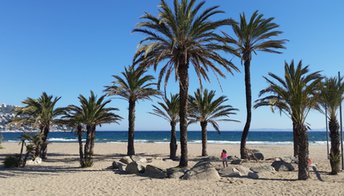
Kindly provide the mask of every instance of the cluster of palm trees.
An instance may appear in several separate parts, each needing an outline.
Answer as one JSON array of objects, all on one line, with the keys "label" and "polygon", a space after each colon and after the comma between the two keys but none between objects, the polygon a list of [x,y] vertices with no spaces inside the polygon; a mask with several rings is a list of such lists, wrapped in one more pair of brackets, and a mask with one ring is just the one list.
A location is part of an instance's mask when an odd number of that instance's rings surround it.
[{"label": "cluster of palm trees", "polygon": [[[48,143],[47,140],[50,129],[53,124],[60,124],[67,125],[72,128],[75,128],[78,136],[80,157],[80,163],[82,167],[87,167],[92,165],[92,159],[94,144],[96,127],[104,123],[118,122],[121,118],[121,117],[112,112],[117,110],[116,108],[106,107],[111,101],[105,101],[105,96],[98,98],[91,90],[91,94],[89,98],[87,98],[82,95],[79,96],[80,106],[71,105],[67,107],[56,108],[55,106],[61,97],[54,97],[44,92],[38,99],[28,98],[22,102],[25,106],[16,108],[16,117],[12,123],[18,126],[26,124],[39,129],[38,134],[30,137],[23,135],[23,145],[25,141],[29,141],[31,145],[26,145],[28,153],[35,151],[33,157],[39,157],[43,159],[47,159],[47,147]],[[83,151],[82,137],[83,131],[85,128],[87,133],[86,138],[86,143]]]},{"label": "cluster of palm trees", "polygon": [[301,60],[296,66],[292,60],[289,64],[286,61],[284,68],[285,69],[284,78],[271,73],[267,74],[270,76],[264,78],[268,83],[268,87],[264,89],[260,92],[260,99],[256,100],[255,108],[263,106],[270,106],[273,112],[275,108],[279,110],[281,114],[283,113],[292,120],[292,124],[294,136],[294,155],[298,157],[298,178],[304,180],[308,178],[308,163],[309,159],[308,140],[307,132],[310,128],[306,121],[307,116],[312,109],[313,109],[323,112],[325,108],[329,110],[329,116],[325,116],[329,119],[330,136],[331,142],[330,161],[332,170],[330,174],[337,174],[340,170],[340,153],[339,144],[340,140],[339,131],[339,124],[336,116],[341,103],[343,101],[344,87],[344,83],[342,78],[326,78],[321,75],[319,71],[314,72],[310,72],[309,66],[303,66]]},{"label": "cluster of palm trees", "polygon": [[[141,41],[138,49],[134,57],[134,63],[143,68],[154,67],[155,71],[161,63],[161,66],[158,81],[158,88],[163,79],[165,86],[165,90],[168,81],[173,71],[176,80],[179,81],[179,114],[181,153],[180,167],[188,166],[187,145],[188,105],[189,71],[190,65],[194,68],[202,88],[202,80],[210,81],[208,73],[211,70],[216,76],[225,77],[224,71],[232,73],[240,70],[230,61],[233,55],[240,58],[244,65],[245,71],[245,75],[247,118],[243,132],[241,142],[241,158],[247,158],[246,141],[251,121],[252,100],[251,95],[250,68],[253,53],[260,51],[272,53],[280,53],[279,49],[283,49],[287,40],[283,39],[273,39],[278,36],[283,32],[277,30],[279,26],[273,22],[274,17],[265,19],[261,13],[254,12],[250,19],[246,19],[246,15],[242,14],[238,22],[231,19],[211,20],[211,18],[225,12],[219,10],[219,6],[210,7],[202,11],[205,1],[198,3],[194,0],[174,0],[171,8],[164,0],[160,0],[159,13],[157,17],[147,13],[142,17],[142,20],[133,31],[143,33],[146,37]],[[234,37],[221,28],[225,27],[230,27],[234,33]],[[230,58],[225,58],[223,53],[231,54]]]},{"label": "cluster of palm trees", "polygon": [[[105,96],[118,96],[128,101],[129,108],[128,117],[129,124],[128,133],[128,144],[127,155],[134,155],[135,109],[137,102],[159,96],[163,97],[162,101],[154,105],[151,113],[167,120],[171,127],[170,158],[176,159],[177,144],[176,133],[176,127],[179,122],[180,138],[180,154],[179,167],[188,167],[187,129],[189,124],[199,122],[202,132],[202,155],[206,156],[207,124],[211,124],[215,130],[219,131],[218,121],[236,121],[230,118],[238,110],[229,105],[224,105],[227,100],[225,96],[215,97],[215,91],[203,89],[202,81],[210,81],[208,73],[213,72],[216,77],[226,77],[227,73],[232,74],[239,71],[238,67],[234,65],[231,60],[234,56],[239,58],[244,66],[247,116],[241,139],[240,153],[242,158],[248,158],[248,152],[246,148],[246,142],[250,127],[252,115],[252,101],[250,71],[252,56],[259,51],[279,54],[285,47],[287,40],[274,38],[283,33],[278,30],[279,26],[273,22],[274,18],[266,18],[256,10],[249,19],[242,13],[239,21],[228,19],[213,20],[215,16],[225,13],[216,6],[202,10],[206,1],[198,2],[194,0],[174,0],[172,8],[163,0],[161,0],[158,16],[147,13],[141,17],[142,20],[133,31],[145,34],[134,56],[132,65],[128,67],[119,75],[114,76],[113,84],[105,87],[105,94],[98,99],[92,91],[89,98],[79,95],[80,106],[71,105],[65,108],[53,108],[60,97],[47,96],[45,92],[37,101],[29,98],[22,103],[27,105],[19,109],[17,113],[24,117],[16,121],[23,123],[35,123],[39,129],[43,141],[41,147],[37,151],[37,156],[46,157],[46,139],[51,123],[63,123],[75,128],[79,139],[80,162],[81,166],[92,166],[92,159],[96,126],[106,123],[117,122],[122,118],[115,114],[116,108],[106,107],[110,101],[105,101]],[[293,126],[294,138],[294,154],[299,160],[299,179],[308,179],[308,146],[307,131],[309,127],[305,120],[310,109],[319,109],[326,107],[329,111],[331,138],[331,163],[333,175],[338,172],[339,148],[338,122],[336,118],[336,112],[343,98],[343,81],[332,78],[324,80],[319,72],[309,73],[308,66],[303,67],[301,61],[296,67],[293,61],[289,64],[285,62],[285,77],[281,78],[271,72],[265,79],[269,86],[260,92],[260,96],[266,96],[257,100],[254,107],[267,106],[277,108],[291,118]],[[201,86],[192,96],[189,95],[189,68],[193,68]],[[166,96],[167,84],[172,74],[179,85],[179,94]],[[153,76],[146,73],[151,66],[155,70],[159,69],[158,79],[155,84]],[[86,143],[83,147],[82,139],[84,130],[86,130]],[[164,83],[164,93],[160,92],[161,83]],[[233,33],[227,33],[224,27],[229,27]],[[224,54],[230,55],[227,59]],[[50,104],[45,104],[46,99]]]}]

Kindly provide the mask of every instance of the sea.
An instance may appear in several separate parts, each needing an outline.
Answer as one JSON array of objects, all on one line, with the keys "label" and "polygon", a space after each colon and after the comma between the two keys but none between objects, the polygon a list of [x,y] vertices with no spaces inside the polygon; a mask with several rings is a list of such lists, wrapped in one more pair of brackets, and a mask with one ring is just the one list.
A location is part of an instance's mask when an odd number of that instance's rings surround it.
[{"label": "sea", "polygon": [[[277,144],[284,145],[292,144],[293,133],[290,131],[251,131],[248,136],[247,144]],[[135,131],[135,142],[140,143],[168,143],[170,140],[170,131]],[[207,135],[208,137],[208,143],[231,144],[239,144],[240,142],[242,131],[223,131],[220,133],[213,131],[208,131]],[[127,131],[96,131],[96,142],[108,143],[127,142]],[[48,136],[49,142],[77,142],[77,137],[75,133],[71,132],[50,132]],[[309,143],[324,144],[326,143],[326,132],[322,131],[310,131],[308,133]],[[18,142],[22,132],[2,132],[2,141],[9,142]],[[188,143],[201,143],[201,131],[188,131]],[[177,132],[177,137],[179,142],[179,132]]]}]

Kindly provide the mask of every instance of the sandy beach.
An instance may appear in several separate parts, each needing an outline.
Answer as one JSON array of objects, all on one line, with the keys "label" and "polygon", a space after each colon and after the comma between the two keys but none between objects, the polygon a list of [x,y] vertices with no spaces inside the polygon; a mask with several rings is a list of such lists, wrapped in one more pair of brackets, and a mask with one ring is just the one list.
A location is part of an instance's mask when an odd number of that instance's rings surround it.
[{"label": "sandy beach", "polygon": [[[310,155],[320,171],[320,180],[312,171],[310,180],[304,181],[297,181],[297,171],[289,172],[278,172],[264,173],[259,179],[237,178],[222,178],[218,181],[191,181],[175,179],[154,179],[143,176],[118,174],[110,168],[112,162],[122,157],[126,149],[126,143],[97,143],[95,147],[95,159],[93,167],[85,169],[79,167],[77,145],[76,143],[53,143],[49,145],[48,160],[40,165],[29,166],[24,169],[18,169],[4,170],[2,162],[5,156],[19,151],[19,145],[15,143],[3,143],[4,149],[0,149],[0,195],[227,195],[231,194],[238,195],[344,195],[344,173],[334,176],[327,175],[331,168],[326,157],[326,145],[310,145]],[[167,157],[169,151],[168,144],[139,143],[135,146],[138,155],[153,158],[153,164],[162,168],[174,167],[179,163],[169,160],[165,161],[161,159]],[[292,145],[252,145],[248,147],[261,150],[267,158],[292,155]],[[240,145],[226,145],[210,144],[208,150],[210,156],[218,156],[222,149],[226,148],[230,155],[238,155]],[[190,167],[199,159],[200,149],[200,144],[189,144]],[[259,165],[269,165],[272,161],[262,161],[258,162],[252,161],[242,165],[249,167]],[[221,163],[217,162],[218,166],[221,167]]]}]

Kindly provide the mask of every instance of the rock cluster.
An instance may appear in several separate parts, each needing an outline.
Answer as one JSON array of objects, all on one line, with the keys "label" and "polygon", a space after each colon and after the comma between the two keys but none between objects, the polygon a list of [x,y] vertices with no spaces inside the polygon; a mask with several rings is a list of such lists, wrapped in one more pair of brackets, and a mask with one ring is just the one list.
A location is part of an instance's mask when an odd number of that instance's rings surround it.
[{"label": "rock cluster", "polygon": [[[123,173],[130,174],[136,174],[146,176],[152,178],[171,178],[189,180],[214,180],[216,181],[221,179],[221,177],[242,177],[254,179],[258,179],[260,174],[265,172],[286,171],[293,171],[294,169],[291,163],[281,159],[275,160],[270,167],[270,165],[261,165],[254,167],[248,168],[240,165],[243,160],[235,157],[230,158],[232,164],[225,168],[218,168],[212,163],[219,161],[213,157],[207,157],[203,158],[194,165],[191,169],[174,167],[166,169],[160,168],[151,164],[152,160],[140,157],[131,157],[127,156],[122,158],[118,161],[113,161],[113,168]],[[258,158],[258,157],[262,158],[265,157],[262,154],[258,156],[256,153],[255,157]],[[261,152],[254,152],[259,154]]]}]

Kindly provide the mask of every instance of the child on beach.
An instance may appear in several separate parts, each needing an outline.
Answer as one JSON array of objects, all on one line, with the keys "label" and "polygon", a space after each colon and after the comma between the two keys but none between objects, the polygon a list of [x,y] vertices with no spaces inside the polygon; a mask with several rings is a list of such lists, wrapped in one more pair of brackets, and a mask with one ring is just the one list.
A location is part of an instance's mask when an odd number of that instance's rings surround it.
[{"label": "child on beach", "polygon": [[226,167],[228,167],[227,157],[228,157],[226,150],[223,149],[221,153],[220,159],[221,157],[224,169]]}]

